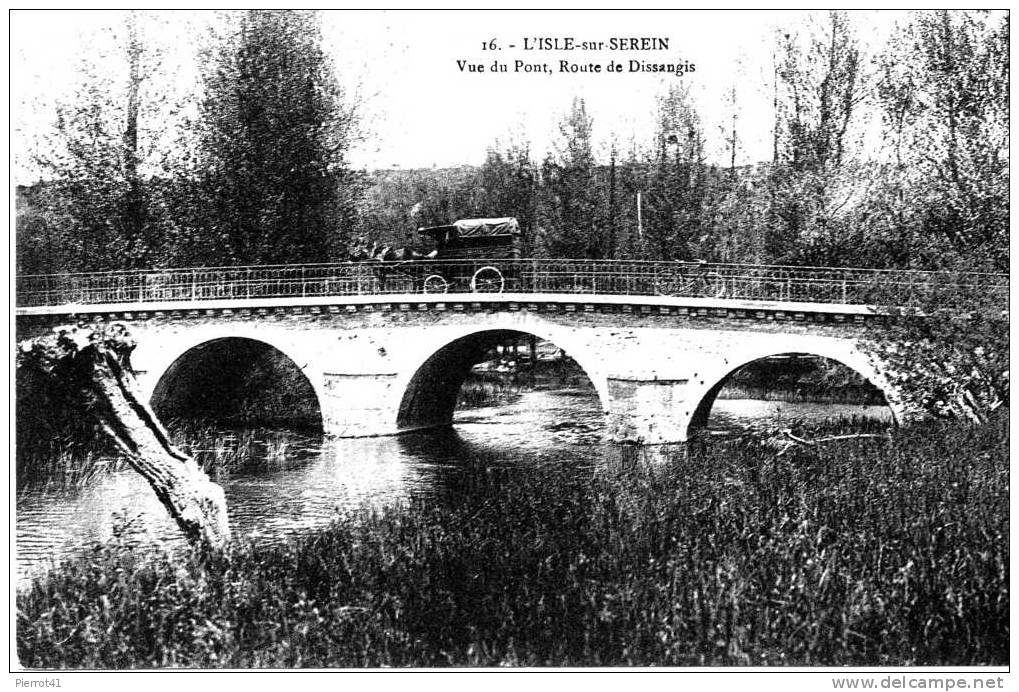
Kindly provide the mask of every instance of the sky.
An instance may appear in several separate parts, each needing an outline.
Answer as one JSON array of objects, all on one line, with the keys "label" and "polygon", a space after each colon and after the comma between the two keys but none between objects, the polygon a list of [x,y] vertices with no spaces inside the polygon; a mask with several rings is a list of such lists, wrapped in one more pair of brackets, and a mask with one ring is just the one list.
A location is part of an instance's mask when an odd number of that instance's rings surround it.
[{"label": "sky", "polygon": [[[739,164],[765,160],[770,157],[772,48],[776,32],[800,26],[810,15],[796,11],[528,11],[329,11],[322,15],[323,43],[347,92],[357,99],[366,137],[349,157],[356,168],[412,168],[482,163],[488,146],[513,140],[530,142],[533,157],[540,159],[554,144],[558,126],[574,98],[582,98],[592,119],[596,154],[605,159],[612,139],[624,153],[635,142],[649,142],[655,127],[655,100],[673,84],[685,84],[701,117],[710,160],[724,161],[723,127],[731,126],[730,90],[736,86]],[[120,24],[120,11],[13,11],[11,18],[12,153],[16,183],[33,182],[41,173],[29,154],[45,148],[45,137],[55,119],[57,103],[71,101],[82,64],[95,64],[114,84],[123,72],[113,36],[104,28]],[[143,34],[163,55],[158,87],[160,96],[194,96],[199,92],[195,54],[218,18],[211,12],[171,11],[144,15]],[[854,11],[864,45],[878,46],[902,13]],[[626,51],[607,49],[613,38],[661,38],[669,44],[666,50]],[[524,50],[541,38],[606,44],[601,50]],[[694,66],[680,75],[629,71],[631,60],[654,64]],[[576,65],[599,64],[601,73],[559,72],[561,59]],[[547,63],[553,74],[515,71],[517,60],[530,66]],[[153,125],[150,137],[157,139],[171,128],[165,118]],[[484,73],[471,72],[457,63],[483,65]],[[492,72],[493,61],[506,65],[507,72]],[[612,62],[622,65],[622,73],[605,71]]]}]

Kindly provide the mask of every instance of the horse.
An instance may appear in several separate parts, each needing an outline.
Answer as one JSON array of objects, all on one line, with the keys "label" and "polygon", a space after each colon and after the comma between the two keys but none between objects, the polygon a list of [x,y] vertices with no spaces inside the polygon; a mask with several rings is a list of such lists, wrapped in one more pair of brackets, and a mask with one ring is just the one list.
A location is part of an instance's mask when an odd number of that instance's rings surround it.
[{"label": "horse", "polygon": [[[363,241],[356,244],[353,251],[348,254],[349,261],[356,262],[401,263],[423,260],[434,259],[439,255],[437,249],[425,254],[411,248],[402,247],[398,248],[388,245],[381,245],[374,241],[370,247]],[[381,291],[385,291],[387,277],[392,268],[383,265],[378,267],[375,271]]]},{"label": "horse", "polygon": [[429,259],[433,259],[437,257],[438,251],[434,250],[427,254],[422,253],[412,248],[405,247],[395,248],[391,246],[379,246],[374,242],[368,256],[374,260],[386,262],[402,262]]}]

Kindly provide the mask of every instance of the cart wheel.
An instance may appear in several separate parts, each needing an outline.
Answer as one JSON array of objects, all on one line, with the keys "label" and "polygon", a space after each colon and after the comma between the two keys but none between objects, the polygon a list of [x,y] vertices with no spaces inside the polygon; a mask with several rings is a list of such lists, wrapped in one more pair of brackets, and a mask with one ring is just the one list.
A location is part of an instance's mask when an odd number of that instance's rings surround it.
[{"label": "cart wheel", "polygon": [[434,274],[426,277],[423,283],[423,292],[427,294],[436,294],[447,293],[449,286],[449,284],[442,275]]},{"label": "cart wheel", "polygon": [[471,280],[471,287],[473,292],[484,293],[502,293],[504,285],[504,278],[500,271],[494,267],[490,266],[485,266],[476,271]]}]

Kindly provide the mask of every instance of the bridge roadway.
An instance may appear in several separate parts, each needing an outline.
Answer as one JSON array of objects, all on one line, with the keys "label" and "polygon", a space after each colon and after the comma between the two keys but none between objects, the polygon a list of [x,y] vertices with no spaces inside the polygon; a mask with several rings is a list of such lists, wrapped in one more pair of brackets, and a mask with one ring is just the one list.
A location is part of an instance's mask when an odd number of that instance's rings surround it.
[{"label": "bridge roadway", "polygon": [[[276,295],[225,281],[199,286],[197,279],[180,291],[167,291],[175,282],[162,281],[159,291],[139,291],[133,301],[102,301],[129,284],[124,273],[83,295],[80,285],[51,283],[46,301],[20,283],[16,328],[19,341],[45,333],[60,325],[78,321],[125,322],[138,343],[131,359],[141,387],[158,412],[181,399],[182,393],[208,386],[217,370],[253,353],[251,344],[274,348],[296,364],[316,397],[326,433],[342,437],[384,435],[450,424],[459,389],[472,368],[493,346],[528,336],[549,340],[578,362],[599,394],[611,439],[647,444],[685,441],[693,428],[705,423],[713,401],[727,377],[748,363],[773,356],[803,354],[835,360],[857,371],[883,391],[895,419],[900,422],[915,416],[894,386],[895,376],[882,361],[875,337],[888,309],[861,303],[850,283],[825,286],[829,301],[787,299],[798,294],[787,280],[781,300],[741,296],[734,275],[727,274],[725,293],[705,282],[700,295],[678,296],[568,290],[570,283],[555,284],[549,276],[518,277],[497,288],[553,286],[556,291],[465,292],[463,283],[451,285],[460,292],[424,293],[412,282],[413,291],[389,293],[363,291],[367,274],[358,278],[358,294],[302,289],[303,294]],[[133,273],[135,285],[157,286],[150,274]],[[595,281],[571,286],[597,289],[606,277],[594,276]],[[994,277],[992,286],[1007,289],[1007,277]],[[73,290],[77,302],[69,303],[61,290]],[[847,302],[831,301],[834,295],[854,299]]]}]

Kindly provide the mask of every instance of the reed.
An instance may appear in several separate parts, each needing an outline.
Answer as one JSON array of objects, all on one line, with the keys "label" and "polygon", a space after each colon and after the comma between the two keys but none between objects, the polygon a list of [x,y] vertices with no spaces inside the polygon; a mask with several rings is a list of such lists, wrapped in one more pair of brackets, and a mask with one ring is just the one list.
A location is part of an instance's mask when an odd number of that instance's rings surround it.
[{"label": "reed", "polygon": [[1008,424],[1006,410],[984,427],[937,422],[898,431],[889,437],[855,439],[783,452],[756,441],[697,442],[665,451],[623,448],[613,460],[582,474],[555,464],[503,467],[488,458],[464,458],[443,491],[396,508],[355,512],[326,529],[267,545],[241,541],[222,555],[158,556],[121,546],[103,546],[38,578],[17,595],[17,650],[21,665],[46,668],[468,666],[527,665],[1003,665],[1009,663]]},{"label": "reed", "polygon": [[109,472],[126,468],[126,461],[101,444],[88,446],[82,445],[66,445],[56,442],[44,450],[37,449],[23,457],[19,456],[16,466],[16,487],[20,490],[31,488],[35,491],[49,491],[60,492],[83,488]]},{"label": "reed", "polygon": [[[236,472],[272,466],[277,468],[303,458],[297,440],[317,440],[317,435],[279,428],[225,428],[221,423],[190,420],[171,420],[168,426],[174,444],[194,457],[202,469],[216,480],[222,480]],[[44,446],[36,446],[28,453],[18,455],[16,481],[18,490],[30,489],[36,491],[80,489],[109,473],[127,468],[128,462],[99,437],[94,437],[90,443],[57,439]]]},{"label": "reed", "polygon": [[464,409],[480,408],[509,403],[520,397],[521,387],[509,377],[487,376],[481,376],[473,375],[461,387],[457,401],[457,408]]},{"label": "reed", "polygon": [[718,399],[745,399],[800,403],[844,404],[859,405],[882,405],[886,404],[883,394],[871,387],[849,387],[827,388],[819,386],[803,386],[779,387],[730,382],[721,389],[718,395]]}]

